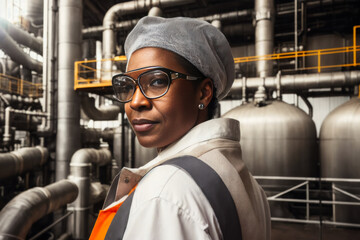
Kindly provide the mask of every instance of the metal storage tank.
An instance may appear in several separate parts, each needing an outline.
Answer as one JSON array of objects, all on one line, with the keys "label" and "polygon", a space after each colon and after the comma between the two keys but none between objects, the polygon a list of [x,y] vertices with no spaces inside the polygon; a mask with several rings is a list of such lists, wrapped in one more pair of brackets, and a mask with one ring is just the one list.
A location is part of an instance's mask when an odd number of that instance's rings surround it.
[{"label": "metal storage tank", "polygon": [[265,106],[258,107],[251,103],[245,104],[235,108],[224,114],[223,117],[236,119],[240,121],[241,137],[240,141],[242,149],[242,157],[247,166],[252,174],[256,176],[291,176],[308,177],[317,175],[317,151],[316,130],[315,125],[311,118],[302,110],[286,103],[277,100],[266,102]]},{"label": "metal storage tank", "polygon": [[[352,99],[336,108],[325,118],[320,131],[320,148],[321,174],[323,178],[360,178],[360,98],[352,98]],[[360,215],[358,214],[360,210],[360,206],[353,206],[335,205],[333,208],[333,219],[339,222],[360,223]],[[350,193],[360,198],[360,183],[342,182],[335,182],[334,186]],[[354,198],[344,195],[338,191],[334,191],[333,200],[340,201],[354,201]]]},{"label": "metal storage tank", "polygon": [[320,147],[321,167],[322,177],[337,178],[360,178],[360,102],[360,98],[354,98],[349,101],[341,105],[335,109],[325,118],[320,131]]}]

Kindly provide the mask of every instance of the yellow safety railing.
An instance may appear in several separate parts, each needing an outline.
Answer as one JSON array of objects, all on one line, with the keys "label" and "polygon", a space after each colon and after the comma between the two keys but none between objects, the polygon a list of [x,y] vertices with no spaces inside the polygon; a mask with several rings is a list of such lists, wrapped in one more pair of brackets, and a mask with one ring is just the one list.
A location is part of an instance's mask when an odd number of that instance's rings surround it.
[{"label": "yellow safety railing", "polygon": [[[115,64],[122,64],[124,69],[126,64],[126,56],[119,56],[110,59],[92,60],[76,61],[74,65],[74,89],[76,90],[82,88],[92,88],[111,87],[111,76],[120,71],[121,70],[112,71],[112,66]],[[102,66],[107,64],[110,68],[110,69],[102,67]],[[97,67],[97,64],[101,64],[100,68]]]},{"label": "yellow safety railing", "polygon": [[[279,60],[285,59],[308,58],[316,58],[316,64],[311,66],[305,66],[297,69],[300,70],[315,70],[320,73],[324,69],[332,68],[351,67],[360,66],[356,59],[357,54],[360,50],[360,46],[356,46],[356,31],[360,26],[360,25],[353,27],[353,46],[314,50],[280,53],[258,56],[253,56],[234,58],[234,63],[244,63],[260,61]],[[107,62],[112,66],[123,62],[125,67],[126,61],[126,56],[120,56],[112,59],[92,60],[79,61],[75,62],[74,90],[82,88],[88,88],[111,87],[111,76],[117,72],[110,70],[100,70],[104,67],[97,67],[96,64],[103,64]],[[353,60],[348,60],[348,62],[339,62],[339,64],[334,64],[328,65],[324,64],[324,57],[326,56],[338,54],[345,54],[343,53],[353,54]],[[338,57],[339,61],[343,61],[344,57]],[[106,69],[112,69],[111,67]]]},{"label": "yellow safety railing", "polygon": [[10,76],[0,73],[0,91],[1,91],[13,94],[17,94],[23,96],[38,98],[42,97],[43,92],[42,85],[41,83],[34,83],[27,81],[11,76]]},{"label": "yellow safety railing", "polygon": [[[323,69],[328,68],[347,67],[356,66],[360,66],[360,63],[356,63],[356,52],[360,51],[360,46],[347,46],[349,47],[332,48],[326,49],[322,49],[303,51],[292,52],[282,53],[268,54],[270,55],[253,56],[237,58],[234,58],[235,63],[242,63],[260,61],[276,60],[301,58],[310,57],[317,57],[317,66],[314,66],[298,68],[298,70],[311,70],[316,69],[319,73]],[[353,53],[355,57],[353,62],[339,64],[333,65],[321,65],[321,57],[325,55],[338,54],[342,54],[344,53]]]}]

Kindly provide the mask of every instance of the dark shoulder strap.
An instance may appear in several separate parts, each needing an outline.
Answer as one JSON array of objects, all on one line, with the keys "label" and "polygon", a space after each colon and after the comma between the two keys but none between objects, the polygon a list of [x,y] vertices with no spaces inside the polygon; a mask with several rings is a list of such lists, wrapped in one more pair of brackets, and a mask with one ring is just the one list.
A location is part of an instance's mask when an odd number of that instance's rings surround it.
[{"label": "dark shoulder strap", "polygon": [[[227,188],[220,177],[212,168],[202,161],[192,156],[183,156],[181,157],[175,158],[165,162],[161,165],[173,165],[182,169],[190,175],[200,188],[208,200],[214,211],[219,223],[223,236],[224,240],[242,240],[241,228],[235,204]],[[122,239],[126,228],[134,192],[125,200],[125,201],[119,209],[114,218],[107,232],[105,239],[118,240]]]},{"label": "dark shoulder strap", "polygon": [[177,166],[189,173],[189,174],[200,188],[208,200],[214,211],[219,223],[223,236],[224,240],[242,240],[241,228],[237,211],[234,201],[228,189],[218,174],[208,165],[199,159],[192,156],[185,156],[169,160],[165,163]]}]

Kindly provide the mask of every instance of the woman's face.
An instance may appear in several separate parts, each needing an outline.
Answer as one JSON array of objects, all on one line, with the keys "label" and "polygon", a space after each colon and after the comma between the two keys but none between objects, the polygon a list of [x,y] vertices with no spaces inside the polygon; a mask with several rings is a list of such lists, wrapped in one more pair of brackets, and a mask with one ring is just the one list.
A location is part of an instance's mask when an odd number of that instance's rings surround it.
[{"label": "woman's face", "polygon": [[[162,97],[155,99],[147,99],[141,92],[138,85],[131,101],[125,104],[125,111],[133,129],[141,145],[148,147],[154,147],[160,149],[167,146],[180,138],[199,122],[199,111],[198,107],[201,97],[201,90],[193,82],[182,79],[177,79],[172,81],[168,92]],[[161,66],[179,72],[186,74],[186,70],[176,61],[175,53],[159,48],[142,48],[133,53],[128,64],[128,71],[151,66]],[[136,79],[142,70],[131,73],[131,77]]]}]

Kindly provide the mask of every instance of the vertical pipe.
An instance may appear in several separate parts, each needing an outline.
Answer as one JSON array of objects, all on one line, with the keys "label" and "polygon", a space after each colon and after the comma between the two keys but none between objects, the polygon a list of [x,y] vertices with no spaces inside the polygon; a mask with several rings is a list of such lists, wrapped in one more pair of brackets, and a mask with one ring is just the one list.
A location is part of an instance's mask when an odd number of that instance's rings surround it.
[{"label": "vertical pipe", "polygon": [[309,210],[310,205],[308,201],[309,201],[309,181],[307,181],[306,188],[306,202],[307,200],[306,207],[306,220],[309,220],[310,212],[310,208]]},{"label": "vertical pipe", "polygon": [[[274,0],[255,0],[255,52],[257,56],[267,55],[273,53],[274,35]],[[273,67],[272,65],[272,61],[267,61],[263,60],[261,61],[257,61],[257,73],[260,78],[264,77],[271,76]]]},{"label": "vertical pipe", "polygon": [[80,103],[78,94],[73,90],[74,68],[74,61],[81,59],[81,40],[82,36],[81,32],[82,26],[82,0],[59,0],[59,41],[58,45],[59,49],[58,64],[58,115],[57,134],[56,165],[56,180],[66,179],[69,174],[69,163],[73,154],[80,146]]},{"label": "vertical pipe", "polygon": [[[297,52],[298,48],[298,24],[297,20],[298,16],[298,4],[297,0],[294,0],[294,51]],[[295,60],[295,70],[297,70],[298,64],[298,58],[296,55]]]},{"label": "vertical pipe", "polygon": [[332,183],[332,200],[333,204],[332,202],[333,217],[333,222],[336,222],[336,203],[335,205],[336,200],[335,189],[335,185],[336,184]]}]

